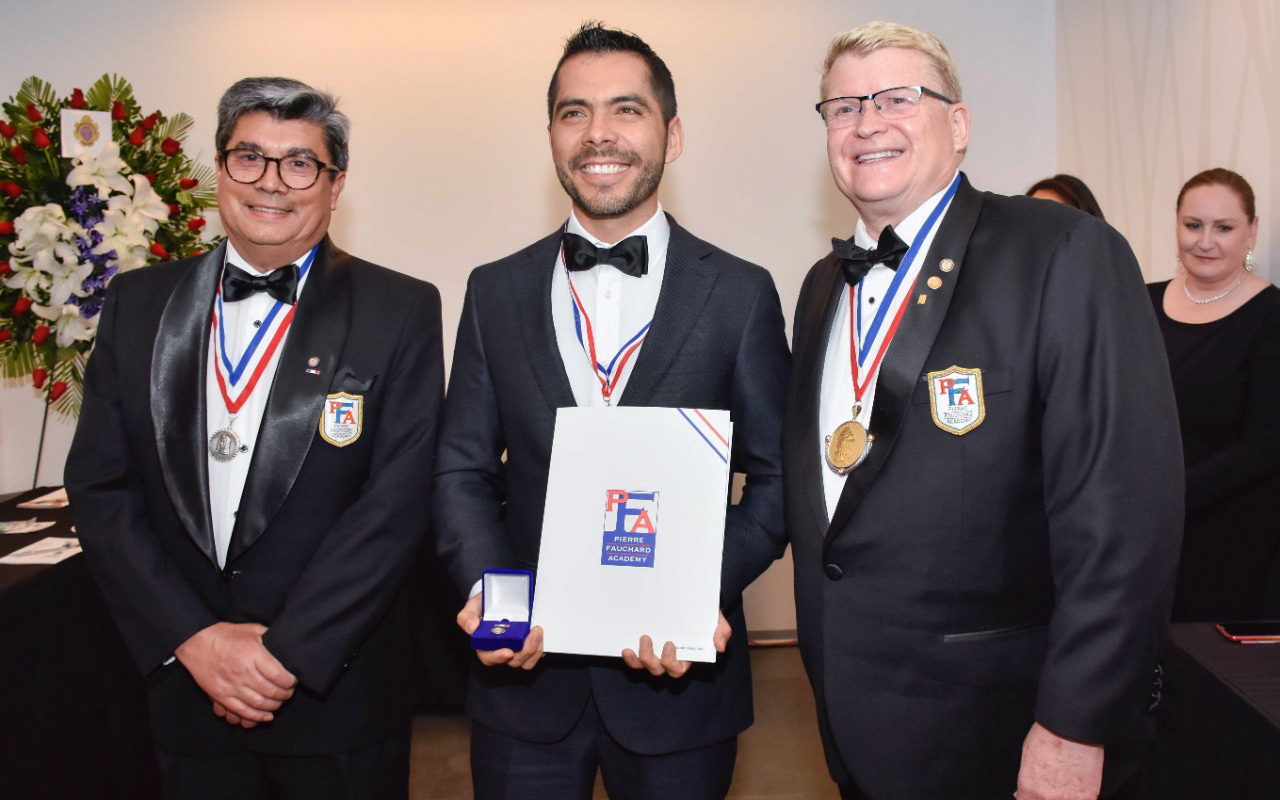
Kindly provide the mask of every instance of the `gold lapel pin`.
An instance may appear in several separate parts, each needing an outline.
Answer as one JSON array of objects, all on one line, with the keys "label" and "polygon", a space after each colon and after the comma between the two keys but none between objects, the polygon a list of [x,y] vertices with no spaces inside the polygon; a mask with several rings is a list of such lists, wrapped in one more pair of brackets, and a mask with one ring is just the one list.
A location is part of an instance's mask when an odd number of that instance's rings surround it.
[{"label": "gold lapel pin", "polygon": [[917,305],[924,305],[927,301],[927,295],[923,294],[920,294],[917,301]]},{"label": "gold lapel pin", "polygon": [[954,261],[949,258],[943,258],[939,264],[939,268],[944,272],[950,272],[954,267]]},{"label": "gold lapel pin", "polygon": [[935,275],[928,278],[927,283],[928,288],[935,290],[940,288],[942,286],[942,282],[941,278]]}]

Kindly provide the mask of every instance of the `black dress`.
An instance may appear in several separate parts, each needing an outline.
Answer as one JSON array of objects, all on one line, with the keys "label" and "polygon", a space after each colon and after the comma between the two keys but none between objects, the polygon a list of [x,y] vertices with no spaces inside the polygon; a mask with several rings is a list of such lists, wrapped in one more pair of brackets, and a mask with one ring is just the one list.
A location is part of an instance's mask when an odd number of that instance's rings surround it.
[{"label": "black dress", "polygon": [[1187,482],[1185,531],[1172,617],[1173,621],[1222,621],[1234,619],[1280,619],[1280,290],[1271,285],[1224,318],[1209,323],[1185,323],[1171,320],[1162,309],[1167,281],[1148,285],[1169,359],[1182,433]]}]

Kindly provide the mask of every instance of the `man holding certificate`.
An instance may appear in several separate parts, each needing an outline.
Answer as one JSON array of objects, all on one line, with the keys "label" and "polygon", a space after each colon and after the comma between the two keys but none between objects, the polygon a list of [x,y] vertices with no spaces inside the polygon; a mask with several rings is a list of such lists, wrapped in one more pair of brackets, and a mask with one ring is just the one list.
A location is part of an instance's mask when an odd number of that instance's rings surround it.
[{"label": "man holding certificate", "polygon": [[751,687],[740,592],[783,550],[779,430],[789,361],[778,295],[768,273],[699,240],[663,212],[656,195],[665,165],[680,156],[683,139],[671,75],[663,62],[639,37],[589,22],[568,41],[547,93],[553,163],[573,206],[566,225],[520,252],[472,272],[460,323],[435,472],[435,529],[440,552],[460,589],[473,595],[457,618],[467,634],[478,627],[483,596],[474,592],[486,569],[534,569],[538,562],[553,432],[559,408],[639,406],[727,409],[734,425],[732,468],[747,475],[742,501],[727,512],[715,663],[678,661],[674,646],[642,638],[617,659],[542,654],[542,630],[533,627],[521,650],[481,651],[466,700],[472,727],[472,767],[477,797],[590,797],[598,767],[612,797],[723,798],[730,784],[738,734],[752,722]]},{"label": "man holding certificate", "polygon": [[952,59],[937,37],[894,23],[871,23],[835,38],[826,59],[819,104],[832,174],[859,217],[853,236],[812,267],[801,290],[794,329],[795,359],[784,439],[788,529],[795,559],[798,624],[802,650],[815,692],[829,767],[845,798],[899,798],[1087,798],[1119,786],[1133,769],[1132,749],[1152,704],[1157,651],[1168,612],[1182,520],[1182,476],[1177,417],[1160,339],[1135,259],[1122,237],[1100,220],[1059,204],[979,192],[959,169],[969,138],[969,116]]}]

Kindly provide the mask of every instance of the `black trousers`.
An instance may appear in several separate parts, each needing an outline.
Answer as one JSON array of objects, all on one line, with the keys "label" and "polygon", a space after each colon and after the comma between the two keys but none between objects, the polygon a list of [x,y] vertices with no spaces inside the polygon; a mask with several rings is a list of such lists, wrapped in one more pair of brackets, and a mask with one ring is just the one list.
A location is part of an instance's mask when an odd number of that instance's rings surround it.
[{"label": "black trousers", "polygon": [[338,753],[298,756],[265,755],[244,750],[231,755],[206,757],[173,755],[157,747],[165,800],[352,800],[406,800],[408,793],[410,732],[407,728],[404,733],[360,749]]},{"label": "black trousers", "polygon": [[591,800],[598,768],[610,800],[722,800],[729,791],[737,750],[737,737],[702,747],[660,755],[637,754],[624,748],[609,734],[592,699],[569,736],[555,743],[525,742],[473,721],[471,739],[471,766],[476,800]]}]

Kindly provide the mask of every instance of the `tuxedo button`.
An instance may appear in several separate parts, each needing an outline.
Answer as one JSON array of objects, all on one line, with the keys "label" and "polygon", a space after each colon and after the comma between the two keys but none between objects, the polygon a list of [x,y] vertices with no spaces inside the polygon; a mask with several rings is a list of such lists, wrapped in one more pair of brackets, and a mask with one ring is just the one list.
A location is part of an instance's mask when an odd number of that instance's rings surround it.
[{"label": "tuxedo button", "polygon": [[225,581],[231,581],[241,573],[241,570],[237,569],[225,568],[222,573],[222,576]]},{"label": "tuxedo button", "polygon": [[828,578],[833,581],[837,581],[841,579],[843,572],[841,568],[833,563],[831,564],[827,564],[825,568],[825,573]]}]

